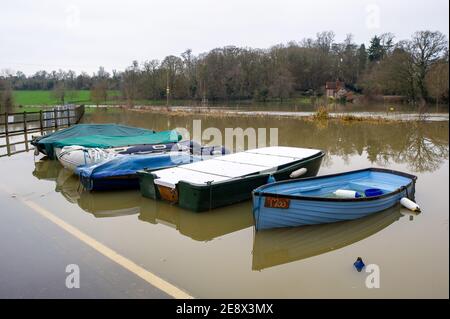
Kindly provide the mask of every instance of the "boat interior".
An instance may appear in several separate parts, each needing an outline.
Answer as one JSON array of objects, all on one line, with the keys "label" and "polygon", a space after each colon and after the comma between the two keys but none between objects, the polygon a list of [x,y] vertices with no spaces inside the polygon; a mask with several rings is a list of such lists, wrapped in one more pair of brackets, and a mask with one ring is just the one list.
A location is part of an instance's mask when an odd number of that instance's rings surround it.
[{"label": "boat interior", "polygon": [[[338,190],[353,191],[358,192],[360,198],[367,197],[376,196],[392,192],[410,183],[411,179],[406,177],[385,172],[367,170],[347,174],[313,179],[315,180],[301,180],[269,185],[260,190],[269,193],[274,193],[278,194],[311,197],[316,197],[337,198],[340,197],[334,193]],[[371,194],[371,190],[378,190],[376,191]]]}]

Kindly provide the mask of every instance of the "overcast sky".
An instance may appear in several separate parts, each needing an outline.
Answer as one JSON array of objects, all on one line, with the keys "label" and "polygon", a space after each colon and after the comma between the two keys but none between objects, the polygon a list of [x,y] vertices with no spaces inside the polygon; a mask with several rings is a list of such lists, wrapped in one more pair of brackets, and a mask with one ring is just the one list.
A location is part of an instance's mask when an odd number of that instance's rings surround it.
[{"label": "overcast sky", "polygon": [[93,72],[103,65],[109,72],[113,69],[122,70],[134,60],[161,59],[170,54],[178,55],[189,48],[196,54],[227,45],[266,48],[272,45],[314,36],[318,31],[333,30],[337,40],[341,42],[347,33],[352,33],[357,43],[368,42],[371,36],[385,32],[393,32],[398,40],[408,38],[416,30],[438,30],[448,35],[449,23],[448,0],[329,0],[296,1],[292,0],[165,0],[121,0],[78,0],[68,1],[46,0],[14,0],[2,2],[0,6],[0,69],[20,70],[28,74],[43,69],[47,70],[60,69]]}]

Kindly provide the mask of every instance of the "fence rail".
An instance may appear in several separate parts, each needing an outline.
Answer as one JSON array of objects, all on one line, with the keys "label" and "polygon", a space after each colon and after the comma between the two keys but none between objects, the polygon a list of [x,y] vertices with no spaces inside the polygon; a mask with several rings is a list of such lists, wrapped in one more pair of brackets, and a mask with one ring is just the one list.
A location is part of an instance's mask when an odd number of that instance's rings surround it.
[{"label": "fence rail", "polygon": [[[0,114],[0,151],[4,148],[6,148],[6,153],[0,152],[0,157],[7,156],[28,151],[29,149],[30,134],[38,133],[43,135],[50,131],[56,131],[62,128],[68,127],[79,122],[84,114],[84,105],[69,107],[57,107],[51,110],[43,110],[35,112],[3,113]],[[16,150],[16,146],[24,143],[26,149]],[[19,141],[13,141],[16,137],[24,135],[24,139]]]}]

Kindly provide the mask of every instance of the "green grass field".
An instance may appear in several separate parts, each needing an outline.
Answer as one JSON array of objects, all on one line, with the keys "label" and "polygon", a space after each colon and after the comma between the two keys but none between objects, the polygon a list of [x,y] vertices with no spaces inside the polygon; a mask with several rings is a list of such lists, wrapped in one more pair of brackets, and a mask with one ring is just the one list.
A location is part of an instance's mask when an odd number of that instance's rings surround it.
[{"label": "green grass field", "polygon": [[[35,111],[44,106],[51,106],[61,104],[53,95],[53,91],[37,90],[22,90],[13,92],[15,106],[21,111]],[[84,104],[96,104],[90,99],[90,90],[80,90],[76,91],[71,91],[76,94],[70,95],[66,99],[65,103]],[[126,102],[119,99],[120,95],[120,91],[112,91],[108,91],[108,101],[100,103],[103,104],[112,105]],[[134,104],[159,105],[166,105],[166,99],[162,99],[160,100],[140,100],[134,101]],[[171,100],[171,103],[182,105],[189,105],[193,103],[192,101],[178,100]]]},{"label": "green grass field", "polygon": [[[14,101],[15,107],[21,111],[34,111],[43,106],[51,106],[61,104],[53,95],[53,91],[39,90],[19,90],[13,92]],[[75,91],[69,92],[66,98],[66,103],[81,104],[95,104],[91,99],[89,90],[79,90]],[[120,99],[120,91],[112,91],[108,91],[108,100],[100,104],[112,105],[120,103],[126,103],[126,101]],[[283,104],[311,104],[311,97],[295,97],[283,101]],[[166,99],[161,99],[159,100],[138,100],[134,101],[134,105],[153,105],[162,106],[166,104]],[[170,105],[199,105],[200,101],[184,100],[178,100],[170,99]],[[246,101],[250,104],[259,104],[263,105],[273,103],[281,103],[276,99],[275,99],[264,102],[257,102],[250,100]]]},{"label": "green grass field", "polygon": [[[32,106],[30,105],[48,106],[60,104],[61,102],[56,99],[53,95],[52,91],[38,90],[21,90],[19,91],[14,91],[13,95],[14,99],[14,104],[17,106]],[[69,93],[65,103],[93,104],[90,97],[90,90],[78,90],[73,92],[72,90],[73,94]],[[109,91],[108,94],[111,97],[118,96],[120,93],[117,91]]]}]

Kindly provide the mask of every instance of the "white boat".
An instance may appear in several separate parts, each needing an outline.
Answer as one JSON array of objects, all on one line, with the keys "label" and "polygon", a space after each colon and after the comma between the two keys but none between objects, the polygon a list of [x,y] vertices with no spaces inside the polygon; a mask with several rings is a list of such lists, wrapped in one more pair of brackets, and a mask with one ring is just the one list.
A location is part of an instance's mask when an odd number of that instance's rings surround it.
[{"label": "white boat", "polygon": [[124,156],[111,149],[88,148],[81,146],[74,145],[63,147],[57,154],[57,158],[61,165],[66,168],[73,172],[74,172],[77,167],[81,165],[88,165],[97,163],[108,160],[114,158],[118,156]]}]

